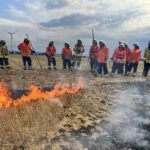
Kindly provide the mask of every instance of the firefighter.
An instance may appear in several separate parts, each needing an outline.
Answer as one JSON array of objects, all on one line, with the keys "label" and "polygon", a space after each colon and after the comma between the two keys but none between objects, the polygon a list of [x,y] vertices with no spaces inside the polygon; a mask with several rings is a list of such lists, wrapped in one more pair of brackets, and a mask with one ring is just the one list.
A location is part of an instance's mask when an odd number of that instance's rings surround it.
[{"label": "firefighter", "polygon": [[125,66],[126,60],[126,52],[124,46],[124,44],[120,44],[118,48],[115,49],[113,56],[114,56],[113,60],[112,75],[113,76],[117,70],[118,75],[119,74],[123,74],[124,64]]},{"label": "firefighter", "polygon": [[8,49],[5,41],[3,40],[1,40],[0,43],[0,68],[3,69],[6,67],[8,69],[10,69],[8,55]]},{"label": "firefighter", "polygon": [[[24,70],[30,69],[29,70],[33,69],[32,68],[32,63],[31,56],[32,44],[31,44],[29,39],[25,38],[23,42],[18,45],[18,49],[21,51],[22,58]],[[28,68],[27,69],[27,64],[28,64]]]},{"label": "firefighter", "polygon": [[89,53],[90,63],[91,71],[92,73],[96,71],[97,69],[97,55],[99,48],[99,47],[96,40],[93,40],[92,45],[90,48]]},{"label": "firefighter", "polygon": [[63,69],[67,69],[68,66],[68,69],[71,69],[71,63],[72,55],[72,51],[70,47],[69,42],[65,42],[64,47],[62,50],[62,55],[63,65]]},{"label": "firefighter", "polygon": [[143,74],[146,78],[150,69],[150,40],[148,43],[148,47],[145,49],[144,54],[144,67]]},{"label": "firefighter", "polygon": [[[122,41],[118,41],[118,45],[115,49],[115,51],[118,51],[120,45],[124,44],[123,43]],[[111,59],[113,60],[114,58],[114,53]]]},{"label": "firefighter", "polygon": [[84,47],[81,40],[79,38],[77,41],[77,45],[76,43],[73,50],[74,52],[73,57],[73,61],[72,66],[75,67],[80,68],[81,63],[82,59],[82,55],[84,52]]},{"label": "firefighter", "polygon": [[100,47],[98,50],[97,54],[98,68],[98,75],[99,77],[102,76],[102,72],[104,72],[104,74],[107,78],[108,74],[108,72],[107,63],[109,55],[109,48],[107,48],[104,41],[100,41],[99,43],[99,47]]},{"label": "firefighter", "polygon": [[130,59],[131,49],[129,47],[127,42],[125,43],[124,43],[126,54],[126,59],[125,70],[125,74],[128,75],[127,73],[129,69]]},{"label": "firefighter", "polygon": [[130,58],[129,73],[130,75],[132,70],[133,68],[133,74],[131,75],[135,76],[137,74],[137,70],[138,66],[141,56],[141,51],[138,43],[136,43],[132,46],[134,46],[134,48],[135,49],[131,50]]},{"label": "firefighter", "polygon": [[56,58],[55,60],[56,49],[54,45],[54,42],[52,41],[51,40],[47,48],[46,49],[46,55],[48,62],[48,69],[51,70],[51,64],[53,64],[53,68],[56,70]]}]

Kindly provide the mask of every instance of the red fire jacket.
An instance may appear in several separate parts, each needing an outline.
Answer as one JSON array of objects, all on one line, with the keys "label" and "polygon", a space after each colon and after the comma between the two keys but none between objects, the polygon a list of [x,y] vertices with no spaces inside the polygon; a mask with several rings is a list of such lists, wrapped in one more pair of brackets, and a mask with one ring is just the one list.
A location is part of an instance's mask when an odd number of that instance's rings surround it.
[{"label": "red fire jacket", "polygon": [[114,62],[120,63],[124,63],[125,65],[126,61],[126,51],[124,50],[119,50],[119,48],[116,48],[114,52]]},{"label": "red fire jacket", "polygon": [[55,46],[48,46],[46,49],[46,53],[50,56],[54,56],[56,54],[56,50]]},{"label": "red fire jacket", "polygon": [[131,50],[128,46],[128,48],[125,48],[126,54],[126,61],[130,61]]},{"label": "red fire jacket", "polygon": [[97,53],[99,49],[99,46],[95,45],[92,45],[90,48],[89,53],[89,57],[92,58],[96,58],[97,57]]},{"label": "red fire jacket", "polygon": [[139,61],[141,57],[141,50],[139,49],[133,49],[135,50],[131,50],[130,58],[130,62],[136,63],[134,62],[139,62]]},{"label": "red fire jacket", "polygon": [[97,59],[99,63],[106,63],[107,61],[108,56],[109,58],[109,47],[108,49],[105,45],[105,47],[101,48],[100,47],[97,53]]},{"label": "red fire jacket", "polygon": [[62,50],[62,58],[65,59],[71,59],[72,57],[72,50],[73,49],[69,48],[64,47]]},{"label": "red fire jacket", "polygon": [[21,51],[22,56],[26,57],[30,57],[31,53],[32,44],[31,43],[27,44],[23,42],[24,43],[19,44],[18,47]]}]

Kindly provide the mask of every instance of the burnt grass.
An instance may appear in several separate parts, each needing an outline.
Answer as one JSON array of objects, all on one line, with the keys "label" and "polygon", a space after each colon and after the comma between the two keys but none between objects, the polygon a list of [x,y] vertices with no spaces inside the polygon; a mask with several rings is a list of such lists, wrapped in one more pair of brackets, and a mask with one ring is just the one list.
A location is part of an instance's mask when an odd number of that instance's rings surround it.
[{"label": "burnt grass", "polygon": [[[133,83],[129,82],[116,84],[117,83],[113,83],[113,87],[114,86],[121,88],[126,89],[130,86],[130,88],[134,88],[135,87],[139,89],[140,93],[143,97],[142,102],[143,100],[142,104],[140,103],[134,111],[141,117],[149,120],[148,124],[144,122],[138,123],[136,121],[129,117],[130,121],[121,123],[116,127],[111,124],[110,122],[106,121],[102,121],[100,124],[101,129],[97,129],[98,125],[93,125],[95,124],[86,127],[82,127],[78,130],[73,130],[71,131],[69,136],[67,136],[63,134],[53,139],[52,138],[52,143],[58,143],[58,141],[64,139],[62,140],[67,141],[71,144],[77,140],[81,145],[81,149],[96,150],[106,150],[104,149],[111,150],[125,149],[140,150],[148,150],[150,149],[150,117],[147,113],[149,110],[145,107],[147,107],[143,101],[147,101],[144,98],[145,94],[149,93],[150,82],[148,80],[148,83],[144,82],[139,82]],[[144,131],[144,135],[142,136],[140,140],[142,140],[146,142],[146,144],[142,145],[141,143],[141,145],[135,140],[137,139],[133,140],[127,142],[122,139],[119,138],[118,135],[121,130],[127,126],[133,125],[131,124],[136,124],[138,129],[139,133]],[[76,146],[72,147],[73,146],[68,147],[68,146],[61,145],[61,148],[64,150],[70,149],[75,150],[73,149],[78,149]],[[97,137],[93,139],[92,136],[95,132],[99,135]]]}]

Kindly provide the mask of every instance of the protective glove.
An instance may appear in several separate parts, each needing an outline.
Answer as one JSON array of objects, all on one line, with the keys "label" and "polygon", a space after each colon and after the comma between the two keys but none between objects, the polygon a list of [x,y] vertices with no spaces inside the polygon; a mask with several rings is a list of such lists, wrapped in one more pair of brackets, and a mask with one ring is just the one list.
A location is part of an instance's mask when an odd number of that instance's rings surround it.
[{"label": "protective glove", "polygon": [[77,49],[77,53],[80,53],[80,51],[81,50]]}]

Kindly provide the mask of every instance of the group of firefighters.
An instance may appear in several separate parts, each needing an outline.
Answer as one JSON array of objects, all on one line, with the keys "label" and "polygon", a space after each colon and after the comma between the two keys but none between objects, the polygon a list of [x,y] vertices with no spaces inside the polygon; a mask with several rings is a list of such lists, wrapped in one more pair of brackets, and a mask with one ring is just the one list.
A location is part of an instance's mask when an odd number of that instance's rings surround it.
[{"label": "group of firefighters", "polygon": [[[111,73],[112,77],[117,71],[118,74],[122,74],[124,73],[127,75],[131,74],[132,69],[133,71],[132,75],[136,75],[139,61],[140,61],[141,55],[141,51],[139,47],[139,44],[137,43],[134,44],[134,49],[132,50],[129,48],[127,43],[125,43],[119,42],[119,43],[118,47],[114,50],[113,57],[113,64]],[[95,41],[94,39],[93,44],[90,49],[89,56],[91,60],[91,70],[93,73],[93,70],[97,70],[98,74],[98,76],[102,76],[102,74],[103,72],[105,76],[108,76],[108,71],[107,64],[109,56],[109,49],[106,45],[104,41],[100,41],[98,46],[97,41]],[[150,59],[150,58],[147,57],[146,59]],[[149,44],[149,49],[150,47],[150,42]],[[150,51],[149,52],[150,54]],[[145,73],[144,74],[145,76]]]},{"label": "group of firefighters", "polygon": [[[138,65],[141,58],[141,52],[140,48],[139,43],[134,43],[133,45],[133,49],[131,50],[128,45],[127,43],[119,42],[118,45],[114,51],[112,61],[113,59],[113,64],[111,74],[113,77],[115,73],[121,74],[125,73],[125,75],[131,75],[135,76],[137,73]],[[90,49],[89,55],[91,64],[91,70],[93,73],[93,70],[97,70],[98,76],[102,76],[102,72],[105,76],[108,76],[108,70],[107,66],[109,55],[109,49],[106,45],[104,41],[99,41],[99,46],[96,40],[93,40],[93,44]],[[144,63],[143,76],[147,77],[148,73],[150,69],[150,40],[148,43],[148,47],[145,49],[144,54]]]},{"label": "group of firefighters", "polygon": [[[81,39],[77,40],[77,44],[75,44],[75,46],[73,50],[74,51],[74,55],[71,48],[70,49],[70,45],[69,42],[65,42],[64,45],[63,49],[62,47],[62,52],[63,68],[66,69],[70,69],[75,66],[79,68],[81,63],[82,55],[84,52],[84,47],[81,40],[79,40]],[[48,69],[52,70],[51,69],[51,64],[53,64],[53,68],[56,69],[56,61],[55,57],[56,53],[56,46],[55,48],[54,43],[55,42],[51,41],[46,49],[46,54],[48,61]]]},{"label": "group of firefighters", "polygon": [[[124,74],[129,75],[131,74],[135,76],[137,72],[138,65],[141,58],[141,52],[140,47],[138,43],[133,44],[133,51],[129,48],[127,43],[119,42],[117,47],[114,51],[113,56],[113,64],[111,73],[112,77],[115,73],[121,74],[126,73]],[[109,49],[106,45],[104,41],[99,41],[99,43],[95,40],[93,40],[89,51],[89,55],[91,71],[92,73],[96,72],[98,76],[100,76],[101,77],[104,73],[104,76],[108,76],[108,69],[107,65],[109,57]],[[70,69],[74,67],[80,68],[82,57],[83,52],[84,54],[84,47],[81,40],[79,38],[72,51],[69,42],[65,42],[63,47],[62,50],[62,56],[63,68],[66,69]],[[24,70],[28,69],[31,70],[32,68],[31,52],[36,53],[33,49],[31,43],[29,39],[25,38],[23,42],[18,45],[18,48],[21,52]],[[45,54],[47,58],[48,62],[48,69],[51,70],[51,66],[53,65],[53,69],[57,69],[56,66],[56,48],[53,41],[50,41],[50,42],[46,49]],[[0,68],[2,69],[6,68],[8,69],[10,68],[8,58],[8,49],[6,44],[4,40],[0,40]],[[143,74],[146,78],[150,69],[150,40],[148,43],[148,47],[145,49],[144,54],[144,65]]]}]

